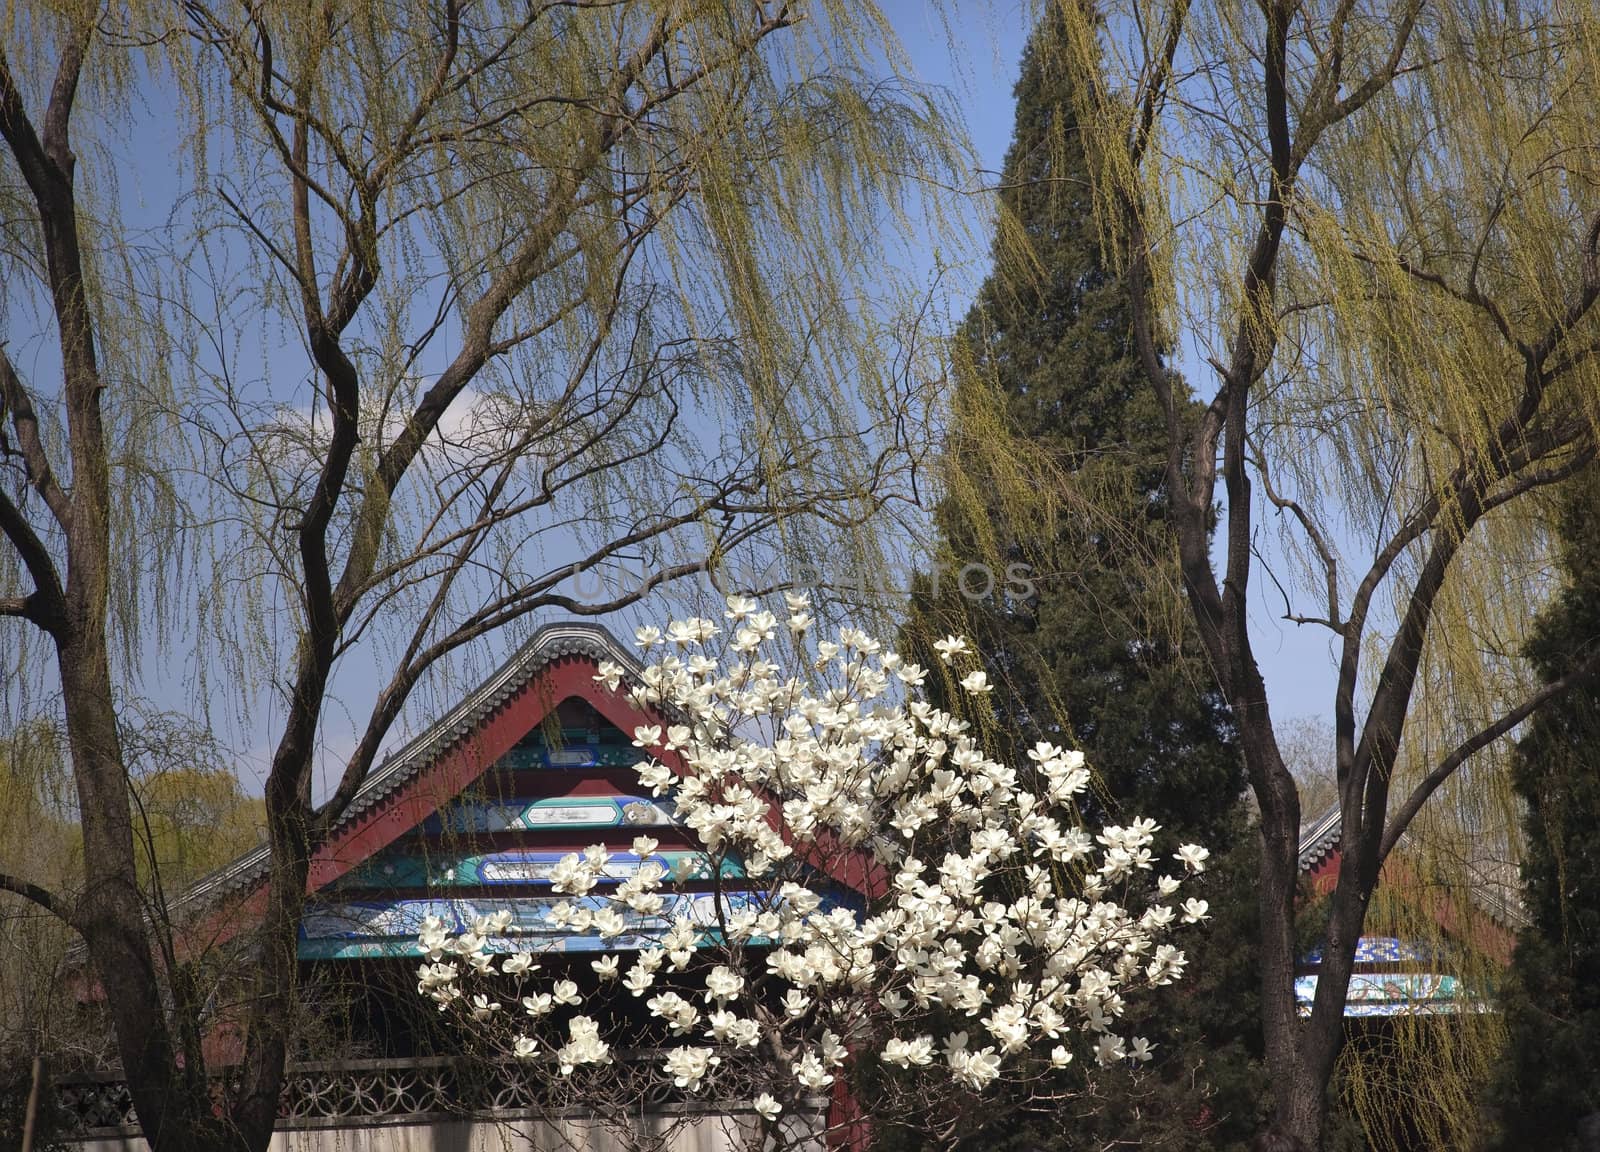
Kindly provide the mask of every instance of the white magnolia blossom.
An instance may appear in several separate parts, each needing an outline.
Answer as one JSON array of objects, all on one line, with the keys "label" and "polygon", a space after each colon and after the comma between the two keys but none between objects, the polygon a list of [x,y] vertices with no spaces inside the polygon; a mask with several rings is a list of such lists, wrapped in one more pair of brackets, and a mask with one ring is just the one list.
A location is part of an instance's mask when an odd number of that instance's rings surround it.
[{"label": "white magnolia blossom", "polygon": [[700,1047],[680,1047],[669,1052],[664,1061],[665,1070],[676,1086],[694,1092],[698,1091],[707,1072],[721,1061],[711,1048]]},{"label": "white magnolia blossom", "polygon": [[569,1042],[557,1051],[558,1064],[562,1075],[570,1075],[578,1065],[593,1063],[610,1063],[609,1044],[599,1039],[599,1026],[592,1018],[579,1015],[569,1021]]},{"label": "white magnolia blossom", "polygon": [[[1100,1064],[1153,1059],[1150,1041],[1117,1034],[1129,994],[1180,979],[1188,959],[1163,936],[1209,915],[1205,899],[1172,900],[1210,855],[1199,845],[1158,846],[1159,827],[1148,819],[1088,830],[1077,804],[1091,782],[1082,754],[1041,741],[1015,766],[993,761],[967,722],[914,694],[928,674],[857,630],[815,640],[806,598],[790,594],[783,621],[747,597],[730,597],[721,623],[695,618],[637,630],[636,645],[654,660],[634,681],[615,663],[603,662],[595,679],[662,723],[641,723],[630,736],[651,757],[637,767],[642,786],[674,803],[677,819],[698,844],[702,859],[674,874],[656,858],[657,838],[636,838],[627,871],[607,873],[611,852],[602,844],[563,857],[550,873],[554,927],[610,938],[637,932],[642,917],[661,921],[650,947],[607,956],[590,965],[603,981],[620,976],[620,987],[591,995],[641,998],[657,1032],[603,1039],[594,1017],[562,1013],[585,1000],[574,980],[556,977],[543,991],[522,988],[540,968],[524,951],[487,964],[489,939],[505,934],[510,914],[482,918],[456,937],[431,918],[422,927],[418,992],[518,1057],[551,1060],[563,1075],[611,1060],[611,1043],[662,1047],[658,1073],[680,1090],[700,1092],[760,1060],[768,1073],[738,1086],[769,1125],[784,1111],[779,1099],[825,1091],[854,1061],[873,1057],[905,1076],[936,1078],[979,1093],[1001,1078],[1044,1082],[1084,1051]],[[722,877],[725,863],[741,867],[751,891],[723,897],[715,925],[668,914],[673,887],[689,875]],[[966,641],[952,636],[933,645],[969,696],[991,688]],[[1183,878],[1155,872],[1162,857],[1181,863]],[[523,1013],[501,1013],[497,995],[521,1002]]]},{"label": "white magnolia blossom", "polygon": [[480,1021],[486,1020],[495,1013],[500,1011],[502,1006],[499,1002],[490,1000],[486,995],[478,994],[473,996],[472,1001],[471,1013],[474,1019]]},{"label": "white magnolia blossom", "polygon": [[575,982],[568,980],[560,980],[554,986],[551,992],[556,1005],[576,1005],[582,1002],[582,997],[579,993]]},{"label": "white magnolia blossom", "polygon": [[930,1064],[933,1057],[933,1037],[925,1035],[909,1041],[893,1038],[885,1044],[882,1055],[885,1062],[905,1067],[915,1064],[920,1066]]},{"label": "white magnolia blossom", "polygon": [[1195,845],[1184,845],[1179,849],[1174,858],[1185,864],[1186,868],[1192,872],[1204,872],[1205,862],[1209,856],[1208,850],[1203,847]]},{"label": "white magnolia blossom", "polygon": [[521,975],[533,970],[537,970],[539,965],[534,962],[530,953],[515,953],[504,958],[501,966],[502,972],[508,975]]}]

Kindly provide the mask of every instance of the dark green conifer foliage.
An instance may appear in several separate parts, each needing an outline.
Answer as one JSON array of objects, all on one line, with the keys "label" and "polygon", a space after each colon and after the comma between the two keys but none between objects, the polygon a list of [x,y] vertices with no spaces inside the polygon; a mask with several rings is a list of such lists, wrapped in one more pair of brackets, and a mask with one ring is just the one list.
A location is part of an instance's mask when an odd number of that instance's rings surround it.
[{"label": "dark green conifer foliage", "polygon": [[[1587,1149],[1600,1145],[1600,678],[1590,678],[1535,715],[1513,758],[1513,784],[1524,805],[1523,902],[1534,924],[1520,935],[1503,999],[1509,1041],[1494,1095],[1502,1126],[1499,1146],[1505,1149]],[[1600,640],[1600,476],[1591,469],[1566,492],[1559,524],[1563,587],[1538,620],[1525,652],[1544,682],[1567,675]]]},{"label": "dark green conifer foliage", "polygon": [[[1162,497],[1166,444],[1164,417],[1135,360],[1125,284],[1102,260],[1085,162],[1059,57],[1060,22],[1047,17],[1029,41],[1016,90],[1016,127],[1001,179],[1002,220],[993,269],[960,333],[970,381],[955,407],[1004,400],[1012,433],[1073,478],[1074,504],[1060,515],[1020,516],[978,478],[979,501],[948,499],[937,512],[943,553],[936,568],[918,580],[902,650],[929,669],[940,669],[931,640],[951,632],[972,638],[996,687],[987,698],[995,713],[986,733],[994,755],[1025,769],[1026,751],[1040,738],[1083,750],[1100,778],[1088,818],[1097,824],[1148,815],[1163,825],[1162,842],[1202,841],[1219,861],[1203,892],[1217,919],[1182,942],[1196,961],[1180,986],[1161,990],[1147,1016],[1123,1030],[1156,1039],[1161,1059],[1142,1076],[1083,1068],[1077,1088],[1093,1092],[1052,1115],[987,1127],[970,1141],[971,1148],[1099,1149],[1118,1139],[1160,1149],[1242,1147],[1257,1125],[1260,1085],[1251,1050],[1258,1040],[1256,975],[1244,942],[1253,938],[1254,902],[1238,864],[1256,850],[1240,797],[1245,784],[1227,713],[1184,607]],[[949,450],[956,470],[972,445],[958,418]],[[974,598],[988,581],[972,563],[994,570],[994,595]],[[944,669],[934,699],[961,691]]]},{"label": "dark green conifer foliage", "polygon": [[[1055,49],[1046,41],[1060,30],[1047,21],[1028,46],[1017,87],[1016,132],[1002,175],[1003,231],[1013,239],[996,243],[995,265],[962,329],[973,375],[997,383],[1013,432],[1074,476],[1074,506],[1057,517],[1055,532],[1038,531],[1003,508],[967,509],[949,500],[937,514],[946,554],[937,579],[922,580],[916,600],[917,621],[930,636],[962,624],[978,644],[1000,689],[994,696],[999,730],[1016,738],[1018,753],[1042,737],[1064,740],[1088,753],[1118,808],[1165,817],[1187,836],[1214,844],[1231,829],[1243,783],[1241,763],[1230,742],[1229,722],[1192,629],[1187,626],[1164,516],[1165,421],[1135,362],[1125,285],[1101,259],[1084,162]],[[993,528],[1003,563],[1025,566],[1034,592],[996,568],[992,598],[974,600],[989,578],[963,566],[992,560],[979,539]]]}]

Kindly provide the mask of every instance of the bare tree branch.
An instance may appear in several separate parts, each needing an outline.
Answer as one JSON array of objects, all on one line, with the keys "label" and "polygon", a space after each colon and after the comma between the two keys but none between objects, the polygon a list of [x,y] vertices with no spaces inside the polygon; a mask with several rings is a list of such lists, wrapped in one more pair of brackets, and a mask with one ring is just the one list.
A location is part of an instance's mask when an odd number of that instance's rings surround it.
[{"label": "bare tree branch", "polygon": [[4,345],[0,342],[0,423],[8,411],[17,435],[30,484],[38,491],[63,531],[70,532],[72,521],[70,501],[58,482],[39,434],[38,420],[29,392],[17,375]]},{"label": "bare tree branch", "polygon": [[6,493],[0,491],[0,531],[16,550],[35,585],[35,593],[23,601],[29,608],[29,612],[19,612],[48,632],[59,630],[65,608],[65,597],[54,560],[24,515]]},{"label": "bare tree branch", "polygon": [[1575,666],[1560,678],[1545,685],[1514,708],[1461,743],[1418,784],[1388,822],[1378,855],[1380,865],[1390,854],[1428,799],[1473,755],[1513,730],[1536,711],[1593,677],[1600,668],[1600,643],[1592,643],[1590,652]]},{"label": "bare tree branch", "polygon": [[1302,621],[1322,623],[1336,633],[1343,633],[1343,625],[1340,620],[1337,558],[1313,517],[1299,502],[1282,496],[1272,485],[1264,453],[1257,447],[1255,451],[1255,466],[1262,479],[1264,492],[1273,505],[1294,515],[1314,547],[1323,566],[1327,601],[1326,617],[1322,619],[1295,618]]},{"label": "bare tree branch", "polygon": [[0,871],[0,891],[9,892],[23,898],[51,915],[75,931],[81,931],[73,911],[65,900],[45,888]]}]

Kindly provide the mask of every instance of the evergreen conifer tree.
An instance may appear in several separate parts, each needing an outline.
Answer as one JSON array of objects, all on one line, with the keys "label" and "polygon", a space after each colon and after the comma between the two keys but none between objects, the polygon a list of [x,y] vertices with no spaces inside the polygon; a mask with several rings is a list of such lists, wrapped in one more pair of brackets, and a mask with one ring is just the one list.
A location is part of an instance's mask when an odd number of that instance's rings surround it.
[{"label": "evergreen conifer tree", "polygon": [[[1524,805],[1523,899],[1533,925],[1520,935],[1502,1002],[1510,1039],[1493,1094],[1501,1122],[1500,1147],[1507,1149],[1587,1149],[1600,1147],[1600,679],[1578,685],[1536,715],[1514,753],[1513,784]],[[1591,471],[1569,484],[1559,524],[1563,587],[1537,622],[1525,652],[1547,684],[1567,674],[1600,640],[1600,476]]]},{"label": "evergreen conifer tree", "polygon": [[[927,668],[940,668],[931,641],[952,631],[972,638],[994,683],[991,749],[1007,763],[1027,766],[1026,751],[1041,739],[1081,749],[1098,775],[1095,818],[1153,817],[1171,835],[1208,844],[1220,862],[1208,895],[1217,919],[1193,952],[1206,957],[1141,1026],[1157,1043],[1160,1058],[1140,1077],[1085,1068],[1081,1087],[1093,1092],[1055,1117],[989,1126],[973,1139],[973,1148],[1101,1148],[1111,1139],[1167,1148],[1240,1148],[1257,1126],[1260,1087],[1251,1053],[1258,1031],[1255,969],[1239,943],[1253,938],[1254,899],[1229,875],[1254,848],[1241,799],[1244,781],[1228,715],[1186,611],[1164,516],[1165,420],[1135,360],[1127,288],[1101,256],[1087,171],[1060,56],[1063,27],[1059,16],[1047,16],[1029,40],[1018,81],[1015,132],[1001,178],[1001,221],[992,270],[964,324],[959,345],[968,361],[956,409],[1003,401],[1011,435],[1073,477],[1073,490],[1093,494],[1082,509],[1030,523],[980,479],[966,498],[948,497],[936,513],[943,555],[916,584],[904,648]],[[959,474],[965,432],[958,424],[949,447]]]}]

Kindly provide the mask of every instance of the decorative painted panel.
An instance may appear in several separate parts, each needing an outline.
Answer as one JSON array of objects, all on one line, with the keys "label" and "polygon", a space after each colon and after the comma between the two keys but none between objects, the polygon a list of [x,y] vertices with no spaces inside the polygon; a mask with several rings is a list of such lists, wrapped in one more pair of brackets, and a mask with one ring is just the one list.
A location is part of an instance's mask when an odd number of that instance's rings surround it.
[{"label": "decorative painted panel", "polygon": [[[1491,1010],[1488,1002],[1470,992],[1457,977],[1438,973],[1356,973],[1351,976],[1344,1015],[1348,1017],[1472,1013]],[[1310,1015],[1318,980],[1316,975],[1295,978],[1295,992],[1299,1013],[1303,1018]]]},{"label": "decorative painted panel", "polygon": [[427,833],[455,832],[459,833],[519,830],[626,828],[665,826],[677,823],[672,801],[629,795],[610,796],[574,796],[528,801],[495,802],[458,799],[425,820],[419,829]]},{"label": "decorative painted panel", "polygon": [[[646,756],[618,729],[594,714],[587,725],[571,723],[587,706],[564,700],[561,739],[548,741],[538,725],[500,755],[476,786],[421,817],[408,832],[342,875],[308,906],[300,924],[299,955],[308,960],[420,955],[416,937],[426,916],[437,916],[454,932],[464,931],[476,917],[504,910],[513,917],[510,930],[487,944],[494,951],[601,951],[650,947],[681,915],[715,933],[718,896],[707,893],[667,894],[666,909],[649,917],[622,909],[624,933],[607,939],[550,922],[550,912],[563,900],[555,895],[457,895],[463,888],[545,887],[568,848],[550,846],[605,843],[611,854],[601,879],[615,884],[636,874],[643,861],[628,849],[637,832],[680,826],[672,801],[637,794],[612,769],[636,765]],[[676,883],[714,880],[712,863],[704,852],[669,847],[650,855]],[[722,894],[725,909],[767,902],[765,893],[742,891]],[[723,861],[719,874],[741,887],[750,883],[739,861]],[[572,902],[596,910],[613,904],[598,892]]]},{"label": "decorative painted panel", "polygon": [[[1490,1010],[1487,1000],[1465,987],[1456,976],[1435,971],[1370,971],[1374,967],[1389,966],[1450,967],[1449,949],[1391,936],[1363,936],[1358,942],[1344,1015],[1350,1017],[1477,1012]],[[1299,1014],[1303,1017],[1310,1015],[1318,979],[1315,974],[1306,974],[1294,980]],[[1301,960],[1305,966],[1320,966],[1323,951],[1320,946],[1309,951]]]},{"label": "decorative painted panel", "polygon": [[[391,851],[349,872],[331,890],[408,888],[514,884],[548,885],[552,871],[567,851],[510,850],[484,854],[451,853],[446,851],[417,854]],[[662,850],[649,858],[663,867],[668,875],[679,881],[712,879],[711,861],[705,853],[689,850]],[[634,854],[621,852],[612,853],[601,875],[605,880],[624,881],[636,873],[642,860]],[[744,870],[736,860],[724,860],[721,867],[722,877],[744,877]]]},{"label": "decorative painted panel", "polygon": [[646,759],[645,752],[632,746],[631,738],[614,729],[608,727],[597,731],[584,730],[566,733],[559,746],[552,746],[539,736],[519,744],[504,755],[497,763],[497,767],[515,770],[544,768],[567,769],[591,767],[620,767],[632,766]]},{"label": "decorative painted panel", "polygon": [[[1427,963],[1438,959],[1436,950],[1422,943],[1388,936],[1364,936],[1359,939],[1355,957],[1355,964],[1412,962]],[[1323,950],[1318,946],[1311,949],[1303,958],[1303,963],[1310,965],[1320,964]]]},{"label": "decorative painted panel", "polygon": [[[299,955],[301,959],[341,959],[382,956],[421,956],[416,938],[426,917],[437,916],[452,933],[467,930],[476,918],[506,911],[512,915],[512,927],[505,935],[488,938],[485,948],[492,952],[556,952],[627,950],[651,947],[677,917],[686,917],[703,928],[703,941],[712,938],[718,922],[716,895],[709,893],[667,895],[662,912],[651,916],[621,908],[626,927],[622,935],[603,939],[596,932],[578,933],[549,921],[550,912],[563,897],[533,897],[514,899],[420,899],[327,903],[308,908],[300,925]],[[722,894],[724,913],[750,907],[768,907],[772,898],[768,892],[756,891]],[[605,896],[571,898],[572,905],[596,911],[615,905]]]}]

